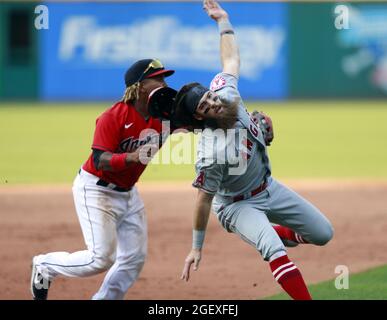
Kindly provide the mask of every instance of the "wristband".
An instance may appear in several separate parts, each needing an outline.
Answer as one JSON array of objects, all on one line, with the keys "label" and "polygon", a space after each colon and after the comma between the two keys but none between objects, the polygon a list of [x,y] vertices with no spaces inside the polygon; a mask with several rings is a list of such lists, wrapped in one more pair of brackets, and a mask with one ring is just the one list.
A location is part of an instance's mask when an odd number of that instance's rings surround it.
[{"label": "wristband", "polygon": [[110,161],[110,167],[111,167],[113,171],[121,171],[127,167],[126,164],[126,153],[123,153],[119,154],[115,153],[111,155],[113,156],[112,157]]},{"label": "wristband", "polygon": [[232,25],[228,20],[223,21],[225,20],[218,22],[218,27],[220,35],[227,34],[234,34],[233,26]]},{"label": "wristband", "polygon": [[226,31],[222,31],[220,34],[221,36],[225,34],[234,34],[234,31],[232,30],[224,30]]},{"label": "wristband", "polygon": [[194,228],[193,233],[193,243],[192,245],[193,249],[200,249],[202,248],[205,236],[205,230],[195,230]]}]

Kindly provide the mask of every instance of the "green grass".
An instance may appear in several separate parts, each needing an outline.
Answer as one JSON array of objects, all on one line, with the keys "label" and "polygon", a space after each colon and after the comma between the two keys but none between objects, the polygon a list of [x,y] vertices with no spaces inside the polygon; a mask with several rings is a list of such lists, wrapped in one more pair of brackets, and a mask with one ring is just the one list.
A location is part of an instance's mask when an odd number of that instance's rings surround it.
[{"label": "green grass", "polygon": [[[248,104],[250,109],[255,108],[262,110],[271,115],[274,124],[275,138],[269,150],[274,176],[281,178],[387,178],[387,103],[383,101],[362,101],[358,102],[336,101],[334,102],[305,102]],[[1,103],[0,108],[0,184],[41,183],[67,183],[71,182],[80,166],[89,155],[96,118],[102,111],[109,107],[109,103],[89,104],[65,104]],[[153,164],[148,167],[141,179],[146,181],[177,180],[192,180],[194,176],[193,164],[185,165],[167,164]],[[195,147],[196,143],[191,143],[186,156],[194,161]],[[188,139],[183,134],[173,138],[179,140],[173,144],[180,144],[182,139]]]},{"label": "green grass", "polygon": [[[335,279],[317,284],[308,287],[314,300],[387,300],[387,265],[384,266],[378,267],[370,270],[349,276],[349,285],[348,289],[337,290],[335,287]],[[267,298],[267,300],[289,300],[290,298],[285,294],[281,293]]]},{"label": "green grass", "polygon": [[8,106],[2,105],[0,109],[0,144],[2,155],[0,159],[0,174],[1,184],[7,182],[12,184],[19,183],[70,182],[75,176],[77,170],[89,154],[95,120],[99,113],[103,111],[103,106],[93,107],[73,104],[65,105],[27,105],[21,104]]}]

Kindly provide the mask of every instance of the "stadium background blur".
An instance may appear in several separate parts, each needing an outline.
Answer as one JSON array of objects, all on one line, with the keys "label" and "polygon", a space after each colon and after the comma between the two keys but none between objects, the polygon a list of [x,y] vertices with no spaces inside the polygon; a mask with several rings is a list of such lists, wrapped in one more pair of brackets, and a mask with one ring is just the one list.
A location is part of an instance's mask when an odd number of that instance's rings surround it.
[{"label": "stadium background blur", "polygon": [[[178,87],[190,79],[207,83],[213,74],[219,70],[218,37],[215,26],[202,12],[200,2],[137,2],[70,2],[46,2],[49,22],[46,29],[35,29],[35,20],[39,20],[38,2],[3,2],[0,7],[1,26],[0,39],[0,63],[2,74],[0,81],[0,98],[5,99],[16,99],[25,98],[41,101],[63,101],[114,100],[121,95],[123,87],[123,72],[132,62],[145,56],[158,57],[168,66],[178,71],[170,81],[171,86]],[[348,29],[337,29],[336,24],[340,19],[336,3],[278,3],[226,2],[223,6],[232,13],[232,20],[238,34],[242,61],[240,88],[243,98],[251,100],[282,100],[303,98],[384,98],[387,92],[386,49],[386,4],[347,3],[348,17]]]}]

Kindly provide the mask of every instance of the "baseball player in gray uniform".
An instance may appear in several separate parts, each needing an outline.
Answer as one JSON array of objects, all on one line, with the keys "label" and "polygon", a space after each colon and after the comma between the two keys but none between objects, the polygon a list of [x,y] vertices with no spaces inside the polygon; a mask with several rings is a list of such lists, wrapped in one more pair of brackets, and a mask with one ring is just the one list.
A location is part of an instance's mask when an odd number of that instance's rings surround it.
[{"label": "baseball player in gray uniform", "polygon": [[[205,0],[204,9],[218,24],[220,35],[221,59],[223,71],[215,76],[209,89],[197,83],[193,83],[183,86],[175,98],[175,117],[182,124],[190,128],[203,130],[198,147],[198,157],[196,165],[197,176],[193,184],[198,190],[193,222],[193,246],[185,261],[181,279],[189,281],[191,264],[196,271],[198,269],[211,205],[223,227],[228,231],[239,235],[242,240],[255,247],[269,265],[275,279],[292,298],[306,300],[311,298],[300,271],[287,255],[286,246],[307,243],[324,246],[333,236],[333,230],[330,222],[316,207],[296,193],[272,178],[270,164],[266,149],[268,144],[265,120],[255,123],[246,109],[238,92],[239,60],[239,51],[234,35],[234,31],[227,14],[215,0]],[[238,154],[243,165],[237,165],[233,156],[220,157],[219,155],[230,149]],[[227,132],[227,138],[222,140],[220,132]],[[228,138],[233,135],[233,139]]]}]

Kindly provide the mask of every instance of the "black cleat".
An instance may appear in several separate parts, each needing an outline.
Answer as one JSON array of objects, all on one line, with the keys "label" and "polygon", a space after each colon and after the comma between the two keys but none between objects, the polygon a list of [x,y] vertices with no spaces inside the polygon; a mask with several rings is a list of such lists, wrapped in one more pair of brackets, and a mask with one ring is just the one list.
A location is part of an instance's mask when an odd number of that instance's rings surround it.
[{"label": "black cleat", "polygon": [[48,292],[51,282],[48,280],[44,278],[42,273],[38,272],[37,267],[35,262],[36,258],[35,256],[32,261],[31,285],[31,292],[34,300],[47,300]]},{"label": "black cleat", "polygon": [[281,238],[281,239],[283,243],[286,247],[296,247],[300,244],[291,240]]}]

